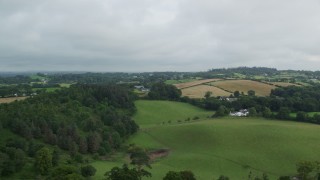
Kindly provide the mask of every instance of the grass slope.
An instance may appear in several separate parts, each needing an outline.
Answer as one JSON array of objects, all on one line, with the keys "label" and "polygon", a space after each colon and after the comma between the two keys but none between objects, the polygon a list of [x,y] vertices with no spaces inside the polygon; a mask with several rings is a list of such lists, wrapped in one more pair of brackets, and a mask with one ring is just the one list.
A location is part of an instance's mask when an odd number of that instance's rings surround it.
[{"label": "grass slope", "polygon": [[164,123],[162,122],[168,123],[166,122],[171,121],[173,123],[179,120],[183,121],[188,118],[192,119],[192,118],[196,116],[200,118],[207,118],[205,117],[210,116],[214,113],[213,112],[207,111],[191,105],[185,103],[165,101],[157,101],[139,100],[141,101],[136,101],[135,103],[138,109],[138,111],[133,118],[136,122],[138,124],[143,127],[143,126],[150,125],[158,125]]},{"label": "grass slope", "polygon": [[[217,119],[207,119],[206,116],[213,113],[182,103],[163,101],[136,101],[136,105],[138,110],[134,118],[141,128],[140,131],[129,139],[128,143],[134,143],[138,145],[149,149],[166,148],[170,149],[170,154],[166,157],[158,160],[152,164],[152,179],[156,180],[162,179],[169,170],[192,170],[198,179],[202,180],[211,179],[217,179],[221,174],[226,175],[233,179],[246,179],[250,171],[255,175],[260,175],[264,172],[268,173],[270,179],[275,179],[281,175],[294,174],[295,170],[295,164],[301,160],[319,160],[320,140],[320,126],[311,124],[282,121],[267,120],[259,118],[235,118],[229,117]],[[116,164],[121,165],[124,161],[123,157],[116,162],[98,162],[93,164],[98,170],[96,178],[101,179],[103,173],[109,168]],[[192,116],[197,116],[202,117],[199,120],[179,123],[177,120],[186,118]],[[173,122],[162,124],[163,121],[169,119]],[[105,170],[102,173],[100,169]]]},{"label": "grass slope", "polygon": [[[164,102],[154,103],[158,101],[137,101],[138,112],[135,118],[138,124],[142,125],[142,130],[130,139],[130,143],[134,143],[147,148],[168,148],[172,151],[169,156],[154,163],[152,171],[153,179],[161,179],[168,170],[191,170],[196,174],[198,179],[209,179],[216,178],[222,174],[228,175],[232,179],[245,179],[250,171],[260,175],[266,171],[273,180],[280,175],[291,174],[295,173],[295,164],[301,160],[314,160],[319,159],[318,152],[320,148],[319,142],[320,138],[319,132],[320,126],[309,124],[281,121],[266,120],[258,118],[236,118],[206,119],[189,123],[176,123],[161,125],[157,125],[163,121],[159,119],[148,123],[148,126],[144,126],[146,119],[139,115],[148,106],[148,113],[157,116],[161,114],[162,118],[172,118],[171,113],[162,113],[157,110],[162,108],[152,105],[162,103],[173,103],[176,109],[181,109],[175,102]],[[182,108],[186,104],[181,104]],[[155,123],[153,127],[151,123]]]}]

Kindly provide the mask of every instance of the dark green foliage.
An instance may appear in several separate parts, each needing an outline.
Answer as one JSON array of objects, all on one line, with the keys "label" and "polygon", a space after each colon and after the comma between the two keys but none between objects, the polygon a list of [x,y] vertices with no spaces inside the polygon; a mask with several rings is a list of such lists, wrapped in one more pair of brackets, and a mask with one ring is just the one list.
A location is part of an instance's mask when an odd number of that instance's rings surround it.
[{"label": "dark green foliage", "polygon": [[302,161],[297,164],[297,167],[298,177],[303,180],[307,180],[311,178],[309,175],[315,168],[315,164],[312,162],[306,161]]},{"label": "dark green foliage", "polygon": [[250,90],[246,93],[248,93],[248,96],[255,96],[255,91],[254,90]]},{"label": "dark green foliage", "polygon": [[0,152],[0,175],[2,176],[6,174],[7,174],[6,170],[8,162],[10,161],[9,157],[6,153]]},{"label": "dark green foliage", "polygon": [[216,180],[229,180],[229,177],[222,175]]},{"label": "dark green foliage", "polygon": [[[104,151],[109,152],[113,149],[118,149],[123,141],[138,130],[138,126],[130,117],[135,111],[133,95],[125,87],[110,85],[75,85],[68,89],[64,89],[48,94],[42,94],[26,100],[13,103],[0,105],[0,120],[3,127],[25,138],[30,139],[35,138],[52,145],[56,145],[61,149],[69,151],[70,155],[73,156],[79,152],[85,154],[98,152],[102,143],[107,144]],[[34,156],[35,152],[40,149],[31,144],[28,150],[29,156]],[[17,146],[26,149],[16,142],[10,142],[11,146]]]},{"label": "dark green foliage", "polygon": [[281,176],[277,179],[280,180],[291,180],[291,177],[289,176]]},{"label": "dark green foliage", "polygon": [[177,100],[180,98],[181,94],[181,90],[177,89],[176,87],[172,85],[168,85],[164,83],[160,82],[161,83],[156,83],[151,87],[151,91],[148,94],[148,95],[150,99],[159,100]]},{"label": "dark green foliage", "polygon": [[257,67],[237,67],[235,68],[229,68],[215,69],[211,69],[207,72],[214,74],[225,74],[226,77],[233,77],[231,76],[235,73],[237,73],[249,76],[250,74],[251,76],[258,75],[262,75],[266,74],[270,75],[274,75],[280,73],[275,68]]},{"label": "dark green foliage", "polygon": [[148,172],[143,169],[138,170],[134,168],[133,169],[127,168],[129,167],[125,164],[121,167],[123,168],[116,167],[112,168],[111,171],[106,172],[105,175],[107,180],[141,180],[142,177],[151,177],[151,173]]},{"label": "dark green foliage", "polygon": [[34,157],[35,156],[37,151],[44,147],[44,145],[36,143],[35,141],[30,141],[28,146],[28,150],[27,152],[30,157]]},{"label": "dark green foliage", "polygon": [[77,163],[83,163],[84,162],[83,157],[81,154],[78,153],[76,154],[71,158]]},{"label": "dark green foliage", "polygon": [[272,113],[270,109],[266,107],[263,109],[262,115],[263,117],[268,118],[272,117]]},{"label": "dark green foliage", "polygon": [[239,91],[235,91],[234,93],[234,97],[238,98],[240,96],[240,92]]},{"label": "dark green foliage", "polygon": [[96,170],[93,166],[89,165],[81,167],[81,172],[82,176],[87,177],[94,176],[96,172]]},{"label": "dark green foliage", "polygon": [[59,163],[60,158],[60,154],[58,149],[54,149],[53,153],[52,154],[52,164],[53,166],[57,166]]},{"label": "dark green foliage", "polygon": [[196,180],[196,179],[192,171],[184,170],[186,171],[180,171],[181,176],[183,180]]},{"label": "dark green foliage", "polygon": [[222,105],[223,106],[220,106],[213,116],[214,117],[220,117],[228,115],[230,111],[229,110],[229,109]]},{"label": "dark green foliage", "polygon": [[76,167],[67,165],[62,165],[53,169],[51,173],[49,174],[48,179],[49,180],[80,180],[84,179],[80,174],[79,170]]},{"label": "dark green foliage", "polygon": [[42,175],[47,175],[49,171],[52,166],[52,156],[50,150],[47,148],[45,147],[37,151],[35,159],[35,169]]},{"label": "dark green foliage", "polygon": [[185,170],[187,171],[182,171],[178,172],[172,171],[167,172],[167,173],[163,179],[164,180],[196,180],[196,178],[194,176],[193,172],[189,171]]},{"label": "dark green foliage", "polygon": [[130,154],[130,156],[131,164],[137,166],[138,170],[140,170],[143,166],[147,166],[147,167],[151,168],[150,163],[150,158],[147,153],[146,150],[136,146],[131,146],[128,151]]},{"label": "dark green foliage", "polygon": [[211,97],[212,96],[212,92],[208,91],[206,92],[204,97],[207,99]]},{"label": "dark green foliage", "polygon": [[299,111],[298,113],[297,111],[296,120],[301,122],[305,122],[309,119],[308,114],[302,111]]},{"label": "dark green foliage", "polygon": [[24,166],[26,163],[26,156],[23,150],[19,149],[20,148],[8,147],[2,147],[0,151],[0,176],[7,176],[20,171]]},{"label": "dark green foliage", "polygon": [[170,171],[168,172],[167,173],[163,179],[164,180],[183,180],[181,176],[180,172]]},{"label": "dark green foliage", "polygon": [[249,108],[248,112],[249,110],[249,116],[254,117],[252,116],[257,116],[257,112],[255,108],[256,107],[253,107]]},{"label": "dark green foliage", "polygon": [[277,115],[275,116],[279,119],[290,119],[291,118],[290,115],[290,109],[286,107],[281,107]]}]

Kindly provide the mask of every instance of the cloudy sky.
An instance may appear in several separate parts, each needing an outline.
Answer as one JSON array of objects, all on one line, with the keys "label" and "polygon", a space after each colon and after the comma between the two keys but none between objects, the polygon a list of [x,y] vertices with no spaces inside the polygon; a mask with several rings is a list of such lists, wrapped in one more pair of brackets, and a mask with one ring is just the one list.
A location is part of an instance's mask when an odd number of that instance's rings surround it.
[{"label": "cloudy sky", "polygon": [[141,71],[203,71],[213,68],[247,66],[257,66],[274,67],[280,69],[297,69],[320,70],[320,0],[154,0],[0,0],[0,71],[28,71],[32,70],[69,71],[128,71],[132,72]]}]

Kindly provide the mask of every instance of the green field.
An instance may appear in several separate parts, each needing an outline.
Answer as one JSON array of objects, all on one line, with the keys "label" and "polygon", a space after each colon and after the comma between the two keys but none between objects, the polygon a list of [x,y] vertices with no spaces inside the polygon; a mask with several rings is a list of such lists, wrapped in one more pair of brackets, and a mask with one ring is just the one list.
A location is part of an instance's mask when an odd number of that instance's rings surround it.
[{"label": "green field", "polygon": [[205,118],[209,116],[213,115],[213,112],[203,110],[194,106],[189,105],[189,104],[177,102],[161,101],[150,101],[142,100],[140,101],[136,101],[136,105],[138,109],[138,111],[133,118],[141,127],[150,126],[161,125],[164,121],[167,125],[169,120],[170,122],[171,120],[171,124],[177,123],[178,120],[183,121],[188,118],[192,119],[196,116],[200,118]]},{"label": "green field", "polygon": [[[233,179],[246,179],[250,171],[255,175],[260,175],[264,172],[268,173],[270,179],[275,179],[281,175],[293,175],[295,172],[295,164],[301,160],[319,160],[320,142],[320,126],[311,124],[283,121],[267,120],[259,118],[234,118],[230,117],[215,119],[208,119],[207,116],[213,113],[199,109],[190,105],[182,103],[162,101],[136,101],[136,105],[138,110],[134,118],[139,125],[141,130],[129,139],[128,143],[134,143],[145,148],[150,149],[166,148],[170,150],[169,156],[158,160],[152,164],[151,172],[155,180],[162,179],[169,170],[192,170],[198,179],[202,180],[211,179],[217,179],[221,174],[226,175]],[[117,162],[107,163],[109,162],[98,161],[92,164],[98,169],[96,178],[101,179],[104,172],[113,165],[122,164],[125,158],[119,158]],[[182,120],[194,116],[199,116],[200,120],[193,120],[179,123],[177,120]],[[162,123],[171,119],[171,123]],[[104,169],[102,173],[100,169]]]}]

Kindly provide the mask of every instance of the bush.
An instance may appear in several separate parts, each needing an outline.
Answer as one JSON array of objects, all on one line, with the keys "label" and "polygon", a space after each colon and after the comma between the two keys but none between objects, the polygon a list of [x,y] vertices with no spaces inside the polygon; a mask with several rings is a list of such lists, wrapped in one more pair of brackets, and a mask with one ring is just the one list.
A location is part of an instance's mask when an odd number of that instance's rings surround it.
[{"label": "bush", "polygon": [[82,176],[87,177],[94,176],[96,172],[96,170],[93,166],[89,165],[82,167],[81,168],[81,172]]}]

